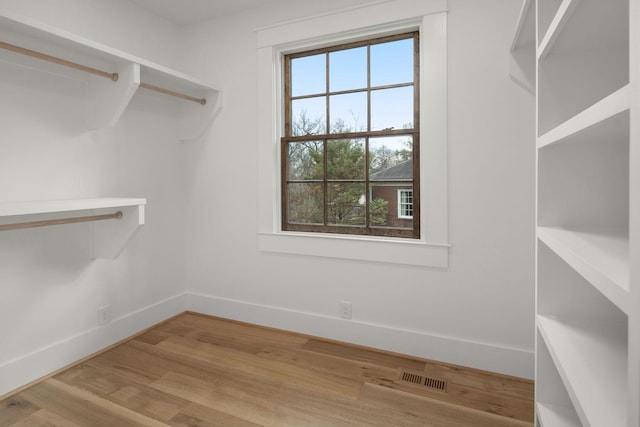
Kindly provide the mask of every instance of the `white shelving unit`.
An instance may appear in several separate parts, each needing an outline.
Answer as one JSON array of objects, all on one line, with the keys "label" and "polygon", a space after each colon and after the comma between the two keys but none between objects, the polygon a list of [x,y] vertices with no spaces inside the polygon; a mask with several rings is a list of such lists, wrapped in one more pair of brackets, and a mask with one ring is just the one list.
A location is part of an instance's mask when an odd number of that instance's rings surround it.
[{"label": "white shelving unit", "polygon": [[184,140],[197,139],[210,124],[221,109],[222,99],[220,91],[212,86],[182,73],[45,24],[24,16],[0,10],[0,41],[19,47],[112,73],[118,73],[119,77],[117,81],[87,73],[0,48],[0,59],[28,67],[87,81],[88,87],[88,116],[86,120],[88,129],[98,129],[115,125],[138,90],[147,90],[140,86],[146,84],[207,101],[204,105],[183,99],[179,100],[179,139]]},{"label": "white shelving unit", "polygon": [[[145,211],[146,199],[140,198],[98,198],[96,199],[53,200],[45,201],[5,202],[0,203],[0,225],[27,223],[38,221],[54,221],[73,218],[115,213],[122,212],[122,218],[91,222],[91,237],[92,257],[112,259],[117,258],[133,235],[145,222]],[[18,229],[2,232],[11,233],[19,233],[23,230]]]},{"label": "white shelving unit", "polygon": [[[529,52],[534,65],[524,73],[533,73],[536,104],[537,151],[536,368],[536,421],[538,426],[640,426],[640,0],[532,0],[523,2],[523,8],[536,12],[523,13],[518,28],[526,28],[533,20],[535,52]],[[515,47],[531,39],[531,34],[524,36],[517,30]]]},{"label": "white shelving unit", "polygon": [[535,51],[536,47],[535,40],[535,0],[524,0],[511,48],[511,53],[509,67],[509,74],[512,80],[533,95],[535,94]]}]

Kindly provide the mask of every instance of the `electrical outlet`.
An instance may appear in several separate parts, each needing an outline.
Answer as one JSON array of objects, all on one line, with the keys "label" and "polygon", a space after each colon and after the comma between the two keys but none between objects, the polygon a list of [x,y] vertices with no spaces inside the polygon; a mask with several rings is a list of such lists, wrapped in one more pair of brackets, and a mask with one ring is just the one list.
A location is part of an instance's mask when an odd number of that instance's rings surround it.
[{"label": "electrical outlet", "polygon": [[110,305],[108,305],[98,309],[98,325],[101,326],[107,324],[111,322],[111,309]]},{"label": "electrical outlet", "polygon": [[343,319],[351,319],[352,317],[352,303],[348,301],[341,301],[340,304],[340,317]]}]

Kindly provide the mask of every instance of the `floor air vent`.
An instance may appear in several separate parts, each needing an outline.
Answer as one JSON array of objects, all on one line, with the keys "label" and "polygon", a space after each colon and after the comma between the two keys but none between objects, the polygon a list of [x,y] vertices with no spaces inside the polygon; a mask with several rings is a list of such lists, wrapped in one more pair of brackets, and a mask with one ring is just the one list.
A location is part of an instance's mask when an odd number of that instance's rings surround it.
[{"label": "floor air vent", "polygon": [[422,386],[426,388],[446,392],[447,386],[447,382],[443,380],[438,379],[410,372],[403,371],[401,373],[400,380],[404,382],[419,386]]}]

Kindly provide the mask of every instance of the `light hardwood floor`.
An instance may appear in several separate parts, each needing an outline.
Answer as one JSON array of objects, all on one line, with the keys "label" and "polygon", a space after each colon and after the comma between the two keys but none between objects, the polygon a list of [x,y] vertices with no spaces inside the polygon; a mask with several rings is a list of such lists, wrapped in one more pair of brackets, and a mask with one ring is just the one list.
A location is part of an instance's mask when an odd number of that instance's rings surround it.
[{"label": "light hardwood floor", "polygon": [[[185,313],[94,357],[61,372],[0,402],[0,426],[118,427],[139,426],[225,426],[483,426],[492,427],[533,425],[533,385],[531,381],[324,340],[191,313]],[[401,380],[401,372],[417,374],[411,379],[435,379],[432,384],[444,390]]]}]

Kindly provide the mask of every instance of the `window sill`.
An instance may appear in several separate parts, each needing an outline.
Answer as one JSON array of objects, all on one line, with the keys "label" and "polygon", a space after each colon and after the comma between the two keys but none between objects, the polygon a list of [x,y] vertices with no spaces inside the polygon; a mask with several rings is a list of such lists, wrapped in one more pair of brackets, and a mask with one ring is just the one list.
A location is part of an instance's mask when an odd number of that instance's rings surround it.
[{"label": "window sill", "polygon": [[429,243],[421,240],[397,239],[371,237],[351,236],[287,232],[277,233],[258,233],[259,250],[265,252],[279,253],[352,260],[429,267],[448,268],[449,245]]}]

